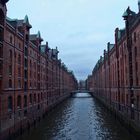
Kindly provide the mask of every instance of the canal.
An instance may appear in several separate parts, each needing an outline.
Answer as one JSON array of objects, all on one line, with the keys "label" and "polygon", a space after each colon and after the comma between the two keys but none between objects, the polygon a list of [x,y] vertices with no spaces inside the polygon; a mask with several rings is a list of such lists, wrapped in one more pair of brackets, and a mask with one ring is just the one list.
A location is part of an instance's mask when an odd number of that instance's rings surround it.
[{"label": "canal", "polygon": [[123,127],[121,125],[106,109],[106,108],[95,99],[91,97],[88,93],[78,93],[72,98],[70,98],[66,100],[50,112],[48,116],[39,123],[36,128],[33,129],[29,132],[24,133],[22,136],[17,138],[17,140],[134,140],[127,130]]}]

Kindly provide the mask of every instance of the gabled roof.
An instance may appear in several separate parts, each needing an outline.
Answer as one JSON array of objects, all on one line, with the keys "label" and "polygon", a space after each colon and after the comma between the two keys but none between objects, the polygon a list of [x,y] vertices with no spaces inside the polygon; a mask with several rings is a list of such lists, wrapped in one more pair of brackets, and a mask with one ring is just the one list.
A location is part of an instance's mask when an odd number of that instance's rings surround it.
[{"label": "gabled roof", "polygon": [[137,14],[131,10],[130,7],[128,7],[125,12],[124,12],[122,16],[125,18],[129,16],[135,16]]},{"label": "gabled roof", "polygon": [[125,28],[123,29],[118,30],[118,40],[122,39],[121,38],[125,33]]},{"label": "gabled roof", "polygon": [[8,17],[6,17],[6,21],[12,26],[15,28],[16,27],[20,27],[24,25],[22,24],[26,24],[26,27],[27,25],[30,29],[32,27],[29,22],[27,14],[24,19],[19,19],[21,20],[16,19],[12,19]]},{"label": "gabled roof", "polygon": [[32,40],[36,40],[37,36],[37,34],[30,34],[29,38],[32,42]]},{"label": "gabled roof", "polygon": [[39,30],[37,34],[31,34],[30,37],[31,42],[32,41],[38,39],[41,41],[43,41],[43,38],[42,40],[40,32]]},{"label": "gabled roof", "polygon": [[114,47],[114,44],[108,44],[109,46],[108,47],[110,52]]},{"label": "gabled roof", "polygon": [[23,22],[25,24],[30,28],[32,28],[31,24],[29,22],[28,16],[26,15]]}]

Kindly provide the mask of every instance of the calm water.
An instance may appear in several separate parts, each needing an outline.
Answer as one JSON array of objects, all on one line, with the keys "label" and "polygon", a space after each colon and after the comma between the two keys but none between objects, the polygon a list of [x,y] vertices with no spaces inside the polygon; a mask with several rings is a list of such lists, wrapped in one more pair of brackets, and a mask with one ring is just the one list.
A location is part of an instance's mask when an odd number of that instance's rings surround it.
[{"label": "calm water", "polygon": [[[36,128],[32,130],[28,133],[26,133],[21,137],[20,137],[16,140],[134,140],[130,134],[129,134],[125,128],[123,128],[119,122],[115,120],[113,116],[111,116],[109,112],[99,103],[94,99],[87,93],[78,93],[74,96],[77,98],[70,98],[59,105],[43,120],[42,121]],[[87,98],[82,98],[85,97]]]}]

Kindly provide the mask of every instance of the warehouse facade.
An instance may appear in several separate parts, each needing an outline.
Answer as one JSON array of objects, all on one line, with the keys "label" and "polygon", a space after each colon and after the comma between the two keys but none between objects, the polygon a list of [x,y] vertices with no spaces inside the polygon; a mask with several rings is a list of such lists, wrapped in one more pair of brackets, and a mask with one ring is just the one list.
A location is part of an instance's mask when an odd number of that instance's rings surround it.
[{"label": "warehouse facade", "polygon": [[107,50],[104,50],[104,55],[100,57],[92,72],[92,75],[88,76],[87,80],[87,84],[88,88],[93,94],[96,97],[106,104],[108,107],[113,109],[123,119],[126,120],[130,120],[126,122],[132,123],[134,124],[133,126],[140,128],[139,121],[140,123],[140,0],[138,3],[139,10],[138,13],[131,11],[129,6],[123,15],[123,17],[125,21],[125,28],[123,29],[116,28],[115,31],[115,43],[108,43],[107,46]]},{"label": "warehouse facade", "polygon": [[77,81],[72,72],[68,70],[64,63],[63,64],[59,58],[58,60],[58,54],[59,52],[57,48],[51,49],[48,45],[48,41],[46,44],[42,45],[43,40],[39,31],[37,34],[30,34],[30,30],[32,26],[29,22],[28,16],[26,14],[25,18],[20,20],[16,19],[11,19],[6,17],[6,4],[9,0],[1,0],[0,3],[0,140],[16,132],[29,128],[33,124],[35,125],[37,120],[40,120],[43,115],[51,108],[69,96],[71,91],[76,90],[77,86]]}]

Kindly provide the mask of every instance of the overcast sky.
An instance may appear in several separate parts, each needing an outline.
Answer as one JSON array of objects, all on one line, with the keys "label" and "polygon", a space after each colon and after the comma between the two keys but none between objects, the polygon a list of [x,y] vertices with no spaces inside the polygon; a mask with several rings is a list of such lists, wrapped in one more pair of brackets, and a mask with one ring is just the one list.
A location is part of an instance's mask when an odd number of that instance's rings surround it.
[{"label": "overcast sky", "polygon": [[78,80],[81,79],[86,79],[87,75],[90,74],[101,54],[103,54],[103,50],[106,49],[107,43],[108,42],[114,43],[114,31],[116,27],[123,28],[124,26],[124,22],[122,18],[122,14],[128,6],[136,12],[138,11],[137,0],[10,0],[7,5],[8,11],[8,17],[13,18],[23,19],[27,13],[29,20],[32,25],[31,33],[36,33],[40,30],[42,38],[46,41],[48,41],[51,48],[55,48],[57,45],[60,52],[59,56],[69,69],[74,71],[74,73]]}]

